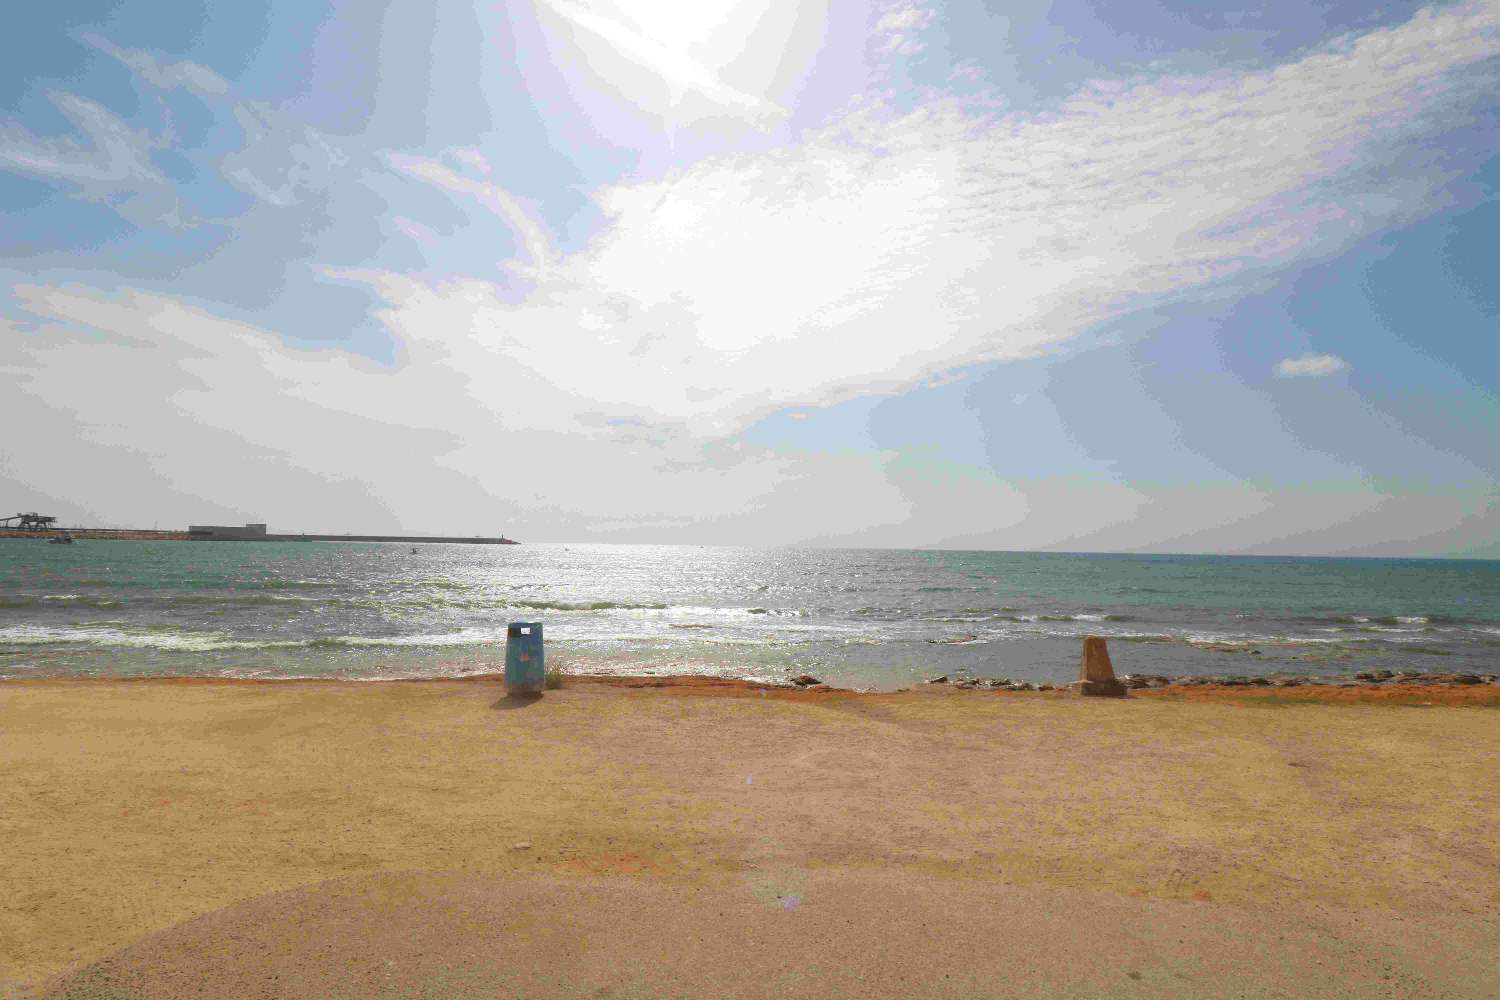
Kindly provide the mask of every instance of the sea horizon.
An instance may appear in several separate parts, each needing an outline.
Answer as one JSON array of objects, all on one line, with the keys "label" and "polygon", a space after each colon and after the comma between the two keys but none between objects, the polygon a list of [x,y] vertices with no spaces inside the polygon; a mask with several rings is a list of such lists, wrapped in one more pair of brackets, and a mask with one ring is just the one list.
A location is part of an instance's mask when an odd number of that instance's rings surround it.
[{"label": "sea horizon", "polygon": [[[517,545],[548,546],[664,546],[692,548],[775,550],[930,552],[1099,556],[1155,556],[1263,559],[1445,561],[1500,562],[1500,556],[1459,552],[1433,554],[1346,552],[1265,552],[1162,549],[1081,549],[1048,547],[1018,548],[980,548],[939,544],[921,546],[869,544],[865,545],[825,544],[815,540],[766,543],[667,541],[621,541],[590,539],[526,539],[499,532],[489,535],[479,532],[430,533],[394,528],[348,530],[280,529],[269,533],[284,536],[383,536],[430,540],[437,539],[505,538]],[[0,530],[0,540],[35,541],[60,532],[91,531],[131,533],[185,534],[189,528],[169,528],[100,524],[58,524],[50,528],[25,532]],[[111,539],[122,541],[178,540],[176,539]],[[333,544],[347,544],[333,538]]]}]

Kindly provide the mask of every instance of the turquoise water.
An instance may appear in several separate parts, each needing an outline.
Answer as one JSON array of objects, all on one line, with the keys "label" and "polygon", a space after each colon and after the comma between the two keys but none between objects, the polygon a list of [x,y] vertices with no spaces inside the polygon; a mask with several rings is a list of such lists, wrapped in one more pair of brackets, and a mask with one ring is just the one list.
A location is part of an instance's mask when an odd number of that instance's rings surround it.
[{"label": "turquoise water", "polygon": [[228,543],[81,541],[71,546],[7,539],[0,543],[0,677],[76,675],[185,675],[376,678],[455,675],[503,670],[505,623],[533,619],[545,622],[548,661],[577,672],[706,674],[780,680],[803,671],[851,688],[893,688],[943,672],[1057,682],[1075,677],[1080,635],[1108,635],[1118,672],[1212,674],[1340,674],[1367,668],[1500,672],[1500,561],[1466,561],[574,545],[470,546],[336,543]]}]

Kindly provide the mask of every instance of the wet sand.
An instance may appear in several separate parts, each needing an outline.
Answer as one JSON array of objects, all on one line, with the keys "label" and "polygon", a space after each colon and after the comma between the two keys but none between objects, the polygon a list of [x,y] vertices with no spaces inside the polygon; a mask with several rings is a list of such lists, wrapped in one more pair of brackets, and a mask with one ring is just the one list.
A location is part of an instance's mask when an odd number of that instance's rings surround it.
[{"label": "wet sand", "polygon": [[440,682],[29,681],[0,683],[0,996],[699,996],[1496,996],[1500,982],[1500,687],[1343,689],[1156,688],[1119,701],[929,686],[892,694],[776,689],[716,681],[576,681],[533,702],[512,703],[493,679]]}]

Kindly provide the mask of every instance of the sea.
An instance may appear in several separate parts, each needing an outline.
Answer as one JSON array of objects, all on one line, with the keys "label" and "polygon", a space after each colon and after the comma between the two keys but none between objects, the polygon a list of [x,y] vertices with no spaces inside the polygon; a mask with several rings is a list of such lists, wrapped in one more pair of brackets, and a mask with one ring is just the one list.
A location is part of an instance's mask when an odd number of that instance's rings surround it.
[{"label": "sea", "polygon": [[1500,673],[1500,561],[562,544],[490,545],[298,542],[79,541],[72,545],[0,540],[0,678],[198,675],[237,677],[381,679],[461,676],[502,672],[507,624],[542,622],[547,663],[568,673],[630,675],[691,674],[779,682],[807,673],[838,687],[893,690],[942,675],[1062,683],[1076,678],[1082,636],[1107,636],[1117,673],[1248,676],[1290,674],[1334,677],[1371,669]]}]

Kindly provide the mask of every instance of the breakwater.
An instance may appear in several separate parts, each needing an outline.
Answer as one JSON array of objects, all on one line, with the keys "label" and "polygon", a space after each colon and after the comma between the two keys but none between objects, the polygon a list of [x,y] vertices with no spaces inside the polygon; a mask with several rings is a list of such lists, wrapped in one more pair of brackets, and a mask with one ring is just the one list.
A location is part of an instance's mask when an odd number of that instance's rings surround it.
[{"label": "breakwater", "polygon": [[21,540],[50,539],[66,533],[77,539],[104,540],[155,540],[184,541],[189,539],[188,531],[176,530],[91,528],[68,527],[45,530],[28,530],[0,529],[0,540],[9,539]]},{"label": "breakwater", "polygon": [[312,542],[383,542],[409,544],[435,544],[519,545],[517,541],[504,537],[454,536],[357,535],[353,534],[294,534],[214,535],[182,530],[133,529],[66,527],[41,530],[0,529],[0,540],[47,540],[66,534],[77,540],[197,541]]},{"label": "breakwater", "polygon": [[265,523],[249,523],[242,526],[208,525],[189,525],[188,536],[193,541],[352,542],[431,543],[494,545],[520,544],[504,537],[464,536],[424,536],[353,534],[268,533]]},{"label": "breakwater", "polygon": [[[403,536],[334,534],[267,534],[262,538],[253,540],[276,541],[341,542],[386,542],[418,544],[433,543],[490,545],[516,545],[521,543],[504,537],[458,536]],[[209,540],[232,540],[228,539],[204,539]]]}]

